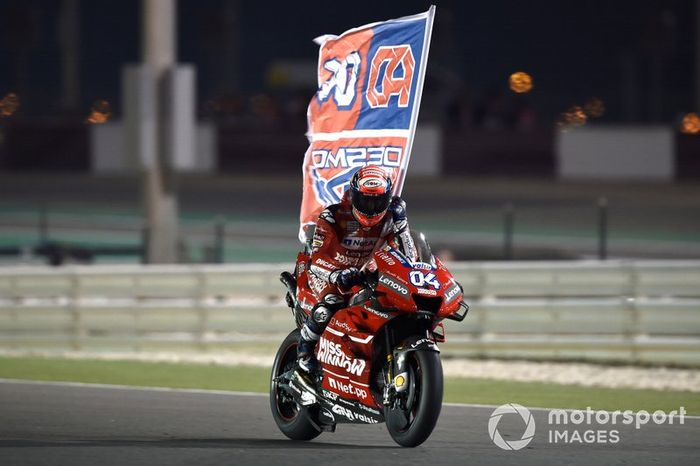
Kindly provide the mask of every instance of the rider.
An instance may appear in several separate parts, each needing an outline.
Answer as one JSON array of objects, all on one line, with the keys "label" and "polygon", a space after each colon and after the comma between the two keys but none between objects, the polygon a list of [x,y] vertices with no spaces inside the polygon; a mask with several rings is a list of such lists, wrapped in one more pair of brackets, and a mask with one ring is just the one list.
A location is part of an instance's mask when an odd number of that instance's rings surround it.
[{"label": "rider", "polygon": [[392,182],[384,170],[376,166],[366,166],[356,172],[340,203],[328,206],[319,216],[311,244],[312,249],[308,272],[308,283],[317,300],[301,330],[298,351],[297,365],[303,371],[310,374],[318,371],[318,365],[314,353],[315,346],[326,326],[335,312],[345,306],[351,288],[361,283],[362,279],[358,269],[368,260],[374,250],[385,242],[394,245],[403,251],[410,260],[415,261],[417,257],[416,247],[411,237],[406,216],[406,204],[399,196],[392,197]]}]

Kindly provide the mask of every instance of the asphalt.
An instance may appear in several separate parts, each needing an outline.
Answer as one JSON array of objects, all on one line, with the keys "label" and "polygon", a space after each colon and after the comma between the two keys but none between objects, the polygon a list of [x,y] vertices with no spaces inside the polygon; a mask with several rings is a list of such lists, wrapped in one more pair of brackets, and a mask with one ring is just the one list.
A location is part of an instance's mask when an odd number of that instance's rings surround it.
[{"label": "asphalt", "polygon": [[[383,425],[365,426],[340,425],[334,434],[325,433],[312,442],[292,442],[278,431],[270,415],[268,399],[264,396],[238,394],[156,390],[14,382],[0,382],[0,465],[220,465],[224,464],[247,465],[332,464],[336,465],[477,464],[697,464],[700,457],[700,418],[685,419],[684,424],[646,425],[637,430],[632,426],[606,425],[555,427],[569,432],[591,430],[618,430],[619,443],[549,444],[548,411],[532,410],[536,425],[535,436],[528,446],[518,451],[503,451],[490,440],[487,426],[494,407],[445,405],[434,433],[422,446],[412,449],[402,448],[394,444]],[[497,426],[505,440],[518,440],[524,431],[524,422],[516,414],[505,414]]]}]

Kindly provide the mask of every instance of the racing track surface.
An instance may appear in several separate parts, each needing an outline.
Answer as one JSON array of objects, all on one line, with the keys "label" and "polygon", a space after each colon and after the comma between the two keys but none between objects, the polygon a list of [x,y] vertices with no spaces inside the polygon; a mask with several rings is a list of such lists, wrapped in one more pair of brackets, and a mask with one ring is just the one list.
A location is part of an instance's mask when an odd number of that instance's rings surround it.
[{"label": "racing track surface", "polygon": [[[224,393],[212,393],[15,382],[2,381],[0,385],[0,465],[184,465],[311,464],[368,465],[441,464],[621,464],[697,464],[700,457],[700,418],[686,419],[684,425],[643,426],[639,431],[628,425],[620,429],[620,443],[595,445],[550,445],[547,441],[547,411],[533,410],[538,430],[528,448],[518,451],[502,451],[492,443],[487,432],[487,423],[493,408],[449,405],[444,407],[436,430],[424,445],[413,450],[395,446],[383,425],[365,426],[340,425],[335,434],[323,434],[311,443],[290,442],[277,430],[270,415],[267,397]],[[498,426],[507,440],[519,438],[525,428],[521,419],[514,415],[506,415]]]}]

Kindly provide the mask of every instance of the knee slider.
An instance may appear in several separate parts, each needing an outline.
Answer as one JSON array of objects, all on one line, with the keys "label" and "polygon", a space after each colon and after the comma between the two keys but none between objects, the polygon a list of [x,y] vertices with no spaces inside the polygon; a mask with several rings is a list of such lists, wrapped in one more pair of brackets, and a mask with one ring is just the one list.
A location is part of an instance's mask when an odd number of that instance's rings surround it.
[{"label": "knee slider", "polygon": [[333,294],[329,294],[323,298],[323,300],[314,306],[311,312],[311,316],[314,322],[324,327],[329,321],[333,314],[342,307],[344,302],[342,298]]},{"label": "knee slider", "polygon": [[316,305],[313,309],[311,315],[312,318],[315,323],[323,328],[328,323],[333,312],[325,303],[321,302]]}]

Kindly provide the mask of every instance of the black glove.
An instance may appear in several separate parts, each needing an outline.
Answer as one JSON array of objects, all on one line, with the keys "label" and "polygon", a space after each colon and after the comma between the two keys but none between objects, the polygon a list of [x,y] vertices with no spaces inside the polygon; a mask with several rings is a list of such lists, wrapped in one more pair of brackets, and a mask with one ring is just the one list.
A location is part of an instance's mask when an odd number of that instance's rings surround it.
[{"label": "black glove", "polygon": [[406,204],[399,196],[394,196],[391,201],[388,210],[391,214],[394,222],[397,223],[406,220]]},{"label": "black glove", "polygon": [[362,283],[362,275],[357,268],[352,267],[347,269],[337,270],[331,273],[330,278],[330,282],[338,286],[344,290],[349,290],[355,285]]}]

